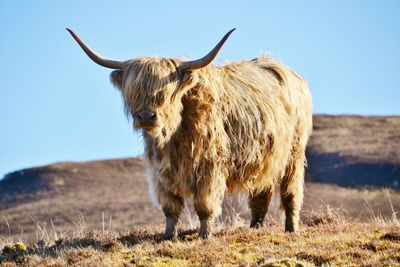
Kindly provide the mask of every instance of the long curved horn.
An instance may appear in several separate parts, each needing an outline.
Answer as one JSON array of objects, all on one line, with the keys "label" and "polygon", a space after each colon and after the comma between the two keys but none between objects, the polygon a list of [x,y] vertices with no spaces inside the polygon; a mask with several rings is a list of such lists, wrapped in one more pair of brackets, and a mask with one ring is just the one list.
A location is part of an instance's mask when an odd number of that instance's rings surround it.
[{"label": "long curved horn", "polygon": [[71,29],[67,28],[66,29],[72,36],[77,42],[87,55],[96,63],[104,67],[110,68],[113,69],[122,69],[124,61],[120,61],[109,59],[106,58],[100,55],[95,52],[82,41]]},{"label": "long curved horn", "polygon": [[183,62],[179,65],[179,69],[183,71],[188,70],[193,70],[202,68],[206,66],[211,63],[214,58],[215,58],[225,42],[228,38],[230,35],[236,28],[235,28],[226,33],[225,35],[217,45],[205,56],[199,59],[191,61]]}]

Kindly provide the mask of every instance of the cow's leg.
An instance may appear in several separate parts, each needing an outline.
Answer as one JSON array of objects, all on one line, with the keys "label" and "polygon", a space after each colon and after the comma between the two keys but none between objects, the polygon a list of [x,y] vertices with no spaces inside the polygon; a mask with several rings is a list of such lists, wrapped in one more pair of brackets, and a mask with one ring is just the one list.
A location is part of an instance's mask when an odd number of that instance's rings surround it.
[{"label": "cow's leg", "polygon": [[176,226],[178,222],[180,214],[183,208],[184,204],[184,199],[181,197],[175,195],[163,187],[159,183],[157,190],[157,195],[158,199],[163,211],[166,218],[166,223],[164,237],[163,235],[164,240],[176,240],[177,236]]},{"label": "cow's leg", "polygon": [[194,196],[194,207],[199,218],[200,222],[200,226],[199,235],[202,239],[206,239],[211,237],[212,225],[216,216],[218,215],[221,209],[221,206],[225,191],[225,183],[216,179],[212,180],[204,179],[203,181],[199,181],[197,185],[197,189]]},{"label": "cow's leg", "polygon": [[266,214],[272,197],[273,192],[272,187],[270,187],[265,190],[259,193],[251,194],[249,197],[249,207],[251,211],[251,222],[250,227],[254,228],[258,228],[262,226]]},{"label": "cow's leg", "polygon": [[281,199],[282,205],[284,209],[286,218],[285,223],[285,231],[294,232],[298,231],[299,227],[299,215],[303,200],[304,182],[304,156],[299,156],[293,161],[288,165],[286,172],[281,184]]}]

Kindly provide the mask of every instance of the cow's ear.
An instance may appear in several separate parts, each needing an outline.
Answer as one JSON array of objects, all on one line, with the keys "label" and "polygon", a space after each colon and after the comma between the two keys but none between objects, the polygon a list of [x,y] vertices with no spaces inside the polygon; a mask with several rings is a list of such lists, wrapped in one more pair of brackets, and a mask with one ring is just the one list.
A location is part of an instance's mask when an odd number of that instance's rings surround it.
[{"label": "cow's ear", "polygon": [[113,85],[120,90],[122,90],[123,80],[123,71],[121,70],[114,70],[116,71],[112,71],[110,75],[110,79]]},{"label": "cow's ear", "polygon": [[191,71],[182,71],[184,72],[180,72],[180,82],[178,87],[178,91],[183,93],[195,86],[198,81],[198,75],[195,75],[195,73]]}]

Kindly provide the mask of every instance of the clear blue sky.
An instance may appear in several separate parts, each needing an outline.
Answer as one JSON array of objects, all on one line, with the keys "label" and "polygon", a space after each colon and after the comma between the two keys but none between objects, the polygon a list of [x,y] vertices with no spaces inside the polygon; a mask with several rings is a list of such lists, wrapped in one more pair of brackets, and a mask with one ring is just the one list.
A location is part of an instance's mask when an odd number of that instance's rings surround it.
[{"label": "clear blue sky", "polygon": [[3,0],[0,4],[0,109],[0,176],[13,170],[60,161],[77,161],[134,156],[141,154],[143,150],[142,139],[132,131],[131,123],[124,117],[121,97],[109,82],[110,70],[97,66],[86,56],[64,28],[71,27],[95,50],[109,57],[121,59],[155,55],[170,57],[186,56],[197,58],[207,53],[230,28],[237,28],[222,50],[216,62],[251,58],[268,52],[297,71],[309,81],[314,101],[314,113],[343,114],[393,114],[400,115],[400,1],[118,1],[25,1]]}]

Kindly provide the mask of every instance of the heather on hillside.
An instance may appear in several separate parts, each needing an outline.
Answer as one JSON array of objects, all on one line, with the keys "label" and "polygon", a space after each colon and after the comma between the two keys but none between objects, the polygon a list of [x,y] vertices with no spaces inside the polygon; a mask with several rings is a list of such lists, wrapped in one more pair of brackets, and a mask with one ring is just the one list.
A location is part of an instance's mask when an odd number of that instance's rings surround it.
[{"label": "heather on hillside", "polygon": [[[283,233],[282,213],[280,209],[279,193],[275,195],[267,215],[268,225],[258,230],[249,230],[249,212],[247,208],[247,196],[241,195],[227,198],[223,204],[222,215],[217,219],[214,237],[206,241],[197,239],[198,220],[189,201],[181,220],[179,240],[174,243],[161,241],[164,221],[162,211],[152,205],[147,190],[143,158],[132,158],[75,163],[66,162],[12,172],[0,181],[0,261],[3,266],[23,265],[62,266],[70,265],[81,266],[175,266],[196,265],[203,266],[216,265],[273,266],[352,265],[400,265],[400,226],[397,218],[400,207],[400,195],[397,184],[400,164],[399,133],[400,122],[398,117],[314,116],[314,132],[308,147],[308,174],[305,186],[305,198],[301,216],[301,232],[297,234]],[[371,186],[389,186],[391,189]]]},{"label": "heather on hillside", "polygon": [[256,230],[240,225],[235,225],[227,227],[218,226],[212,239],[204,240],[199,239],[195,229],[191,229],[184,225],[180,225],[180,231],[178,242],[162,241],[162,227],[158,226],[142,228],[130,232],[94,231],[88,231],[82,226],[75,232],[57,239],[44,241],[40,239],[37,243],[23,248],[21,243],[4,245],[3,251],[0,257],[1,266],[31,266],[35,265],[46,266],[202,266],[333,266],[354,266],[358,265],[391,266],[400,264],[400,228],[397,221],[385,222],[363,223],[347,219],[337,213],[313,213],[304,223],[299,233],[284,233],[282,223],[275,221],[270,221],[266,227]]}]

